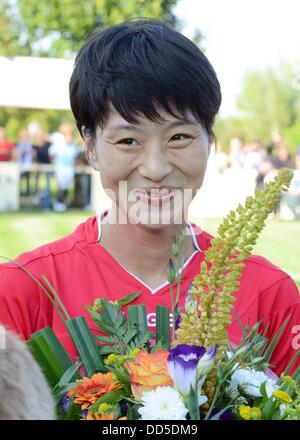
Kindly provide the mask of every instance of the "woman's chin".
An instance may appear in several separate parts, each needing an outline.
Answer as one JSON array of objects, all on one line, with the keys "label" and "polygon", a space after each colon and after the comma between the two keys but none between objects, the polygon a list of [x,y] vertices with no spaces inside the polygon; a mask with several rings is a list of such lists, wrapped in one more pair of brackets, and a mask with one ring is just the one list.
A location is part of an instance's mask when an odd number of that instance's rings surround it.
[{"label": "woman's chin", "polygon": [[180,212],[174,213],[175,212],[161,211],[160,212],[154,211],[145,211],[136,215],[132,215],[129,211],[128,215],[128,219],[129,223],[142,226],[145,228],[153,230],[161,230],[166,229],[175,224],[181,225],[185,223],[184,216],[181,209]]}]

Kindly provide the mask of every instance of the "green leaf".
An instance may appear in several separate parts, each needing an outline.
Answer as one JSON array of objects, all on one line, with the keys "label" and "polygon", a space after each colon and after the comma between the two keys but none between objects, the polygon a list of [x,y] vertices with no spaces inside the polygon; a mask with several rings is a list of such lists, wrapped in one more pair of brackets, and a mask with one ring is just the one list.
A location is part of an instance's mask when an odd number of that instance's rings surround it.
[{"label": "green leaf", "polygon": [[[295,370],[292,375],[293,378],[299,385],[300,381],[300,364]],[[297,353],[299,354],[299,350]]]},{"label": "green leaf", "polygon": [[103,309],[103,311],[100,316],[102,317],[103,321],[108,323],[117,330],[123,323],[124,321],[124,316],[123,312],[120,312],[118,306],[114,304],[109,303],[105,303]]},{"label": "green leaf", "polygon": [[289,315],[284,321],[274,336],[269,344],[269,345],[264,354],[265,360],[267,362],[269,362],[272,355],[283,332],[286,327],[291,315]]},{"label": "green leaf", "polygon": [[70,400],[69,407],[67,415],[69,420],[78,420],[82,419],[82,410],[81,405],[76,403],[72,400]]},{"label": "green leaf", "polygon": [[116,337],[120,339],[125,335],[127,328],[127,324],[124,317],[124,313],[120,311],[116,304],[112,304],[105,300],[102,300],[102,304],[103,308],[101,313],[96,312],[92,310],[89,310],[89,314],[99,329],[106,334],[112,336]]},{"label": "green leaf", "polygon": [[110,346],[109,345],[105,346],[99,347],[99,351],[100,355],[105,356],[103,355],[108,355],[114,353],[119,354],[119,349],[117,347],[113,346]]},{"label": "green leaf", "polygon": [[149,343],[152,337],[153,333],[154,332],[146,331],[143,333],[138,334],[130,344],[130,348],[132,349],[137,348],[144,348],[148,349]]},{"label": "green leaf", "polygon": [[80,367],[82,365],[82,361],[73,365],[66,370],[61,378],[58,383],[53,390],[54,391],[70,383],[71,380],[75,378],[75,379],[79,379],[81,377],[80,376],[77,371]]},{"label": "green leaf", "polygon": [[[161,341],[163,346],[165,350],[169,350],[170,346],[170,321],[169,308],[164,306],[158,305],[156,307],[156,341]],[[172,325],[175,325],[174,321]]]},{"label": "green leaf", "polygon": [[122,400],[123,398],[122,394],[122,390],[114,390],[105,394],[98,399],[96,401],[92,406],[91,404],[91,410],[97,410],[100,404],[105,403],[109,404],[113,404],[118,402]]},{"label": "green leaf", "polygon": [[134,306],[128,306],[127,310],[128,316],[128,325],[129,329],[135,329],[137,330],[137,334],[144,333],[148,331],[147,319],[146,308],[144,304],[140,305]]},{"label": "green leaf", "polygon": [[117,342],[118,340],[118,339],[112,336],[104,336],[100,335],[102,336],[95,336],[95,338],[97,341],[102,342],[108,344],[112,344]]},{"label": "green leaf", "polygon": [[125,369],[121,371],[120,370],[113,367],[114,366],[109,365],[108,367],[107,365],[107,371],[110,371],[114,373],[118,380],[123,386],[123,387],[122,391],[123,395],[131,395],[131,385],[130,378],[129,374]]},{"label": "green leaf", "polygon": [[55,388],[55,391],[53,391],[53,395],[57,405],[58,404],[59,404],[64,394],[68,392],[69,390],[78,385],[78,382],[71,382],[67,384],[62,386],[59,388]]},{"label": "green leaf", "polygon": [[51,387],[53,387],[58,383],[65,371],[73,365],[71,360],[51,328],[48,326],[34,333],[29,341],[26,342],[43,371]]},{"label": "green leaf", "polygon": [[126,416],[128,420],[139,420],[141,416],[140,415],[138,411],[139,407],[140,409],[142,405],[138,404],[134,404],[133,406],[130,406],[127,412],[127,414]]},{"label": "green leaf", "polygon": [[92,334],[85,319],[82,315],[78,317],[74,318],[67,321],[67,327],[81,358],[87,374],[89,376],[93,375],[97,371],[103,371],[104,365],[101,358],[100,359],[99,349],[96,344],[95,338]]},{"label": "green leaf", "polygon": [[142,293],[141,290],[138,291],[128,295],[123,298],[122,298],[117,302],[119,307],[123,307],[131,302],[132,302],[138,298],[141,294]]},{"label": "green leaf", "polygon": [[269,399],[267,394],[266,387],[267,381],[266,381],[262,383],[260,387],[260,393],[262,396],[263,400],[263,404]]},{"label": "green leaf", "polygon": [[200,420],[200,415],[199,411],[198,398],[197,394],[194,388],[191,385],[189,396],[187,402],[187,409],[188,409],[191,420]]},{"label": "green leaf", "polygon": [[152,347],[151,353],[155,353],[160,350],[164,349],[164,348],[163,344],[161,340],[159,340],[159,342],[158,340],[153,348]]},{"label": "green leaf", "polygon": [[[289,370],[290,370],[296,361],[297,359],[300,355],[300,348],[295,354],[292,359],[289,363],[285,370],[283,374],[286,375],[288,375]],[[293,375],[295,374],[297,370],[295,370],[293,374]],[[300,366],[298,367],[299,369],[300,367]]]},{"label": "green leaf", "polygon": [[137,330],[132,328],[130,328],[127,332],[127,333],[124,337],[124,342],[128,344],[131,342],[134,337],[136,337],[137,333]]},{"label": "green leaf", "polygon": [[229,405],[228,405],[224,408],[223,408],[212,417],[209,418],[209,420],[220,420],[220,418],[225,412],[231,408],[233,408],[236,406],[231,404]]}]

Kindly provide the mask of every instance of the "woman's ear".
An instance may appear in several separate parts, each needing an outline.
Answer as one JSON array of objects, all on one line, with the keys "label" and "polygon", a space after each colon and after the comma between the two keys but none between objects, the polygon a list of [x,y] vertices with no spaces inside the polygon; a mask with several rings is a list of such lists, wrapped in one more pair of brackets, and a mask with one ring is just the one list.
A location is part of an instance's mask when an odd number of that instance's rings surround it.
[{"label": "woman's ear", "polygon": [[93,169],[97,171],[101,171],[99,169],[99,165],[98,160],[96,154],[96,150],[94,146],[88,145],[86,143],[86,153],[88,161]]},{"label": "woman's ear", "polygon": [[96,141],[96,132],[92,129],[88,127],[82,125],[81,129],[81,133],[84,141],[85,147],[86,156],[89,163],[91,167],[95,170],[99,171],[99,164],[97,158],[95,145]]}]

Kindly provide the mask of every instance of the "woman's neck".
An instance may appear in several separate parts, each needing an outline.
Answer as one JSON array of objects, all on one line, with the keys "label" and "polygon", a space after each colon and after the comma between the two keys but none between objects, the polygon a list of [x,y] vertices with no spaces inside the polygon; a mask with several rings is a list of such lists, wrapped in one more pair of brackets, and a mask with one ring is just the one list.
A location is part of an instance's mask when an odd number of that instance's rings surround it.
[{"label": "woman's neck", "polygon": [[[185,227],[189,227],[186,225],[169,225],[159,229],[152,229],[146,225],[120,224],[118,223],[114,224],[110,223],[109,218],[102,225],[102,229],[100,243],[115,259],[131,272],[143,280],[151,278],[166,281],[167,277],[167,270],[169,258],[172,256],[172,236],[174,233],[178,241],[179,233]],[[185,234],[185,241],[184,262],[196,249],[190,234]]]}]

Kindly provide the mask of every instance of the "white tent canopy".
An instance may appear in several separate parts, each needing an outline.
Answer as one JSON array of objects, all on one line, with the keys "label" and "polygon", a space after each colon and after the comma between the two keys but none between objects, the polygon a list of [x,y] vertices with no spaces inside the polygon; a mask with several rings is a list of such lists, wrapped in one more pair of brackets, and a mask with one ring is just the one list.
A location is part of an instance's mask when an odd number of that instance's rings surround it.
[{"label": "white tent canopy", "polygon": [[16,57],[12,58],[0,57],[0,107],[34,108],[66,110],[70,109],[69,98],[69,80],[73,69],[74,61],[70,60],[47,58],[27,57]]}]

